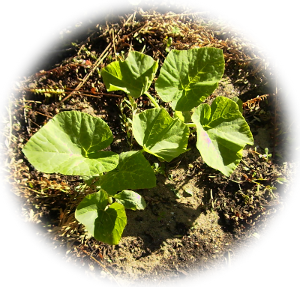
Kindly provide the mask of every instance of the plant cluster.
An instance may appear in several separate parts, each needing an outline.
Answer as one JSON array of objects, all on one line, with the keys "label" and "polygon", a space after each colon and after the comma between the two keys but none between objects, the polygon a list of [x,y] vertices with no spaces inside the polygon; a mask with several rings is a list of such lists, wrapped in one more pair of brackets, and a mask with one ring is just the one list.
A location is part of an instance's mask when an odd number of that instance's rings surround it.
[{"label": "plant cluster", "polygon": [[187,150],[188,140],[191,132],[197,130],[197,148],[206,164],[228,176],[235,170],[242,157],[242,151],[247,144],[253,144],[253,138],[250,129],[241,112],[241,100],[218,97],[209,105],[203,102],[217,87],[224,73],[224,57],[221,49],[207,47],[187,50],[173,50],[167,55],[155,84],[156,91],[162,101],[168,103],[173,111],[171,116],[165,108],[159,106],[157,99],[148,92],[160,64],[150,56],[137,52],[130,52],[125,60],[119,60],[109,64],[101,70],[102,79],[108,91],[122,91],[127,94],[129,102],[132,103],[143,94],[148,96],[155,107],[139,112],[133,108],[130,132],[142,149],[137,151],[129,151],[116,154],[108,149],[113,140],[113,135],[107,123],[100,118],[76,111],[67,111],[58,114],[36,133],[23,148],[23,152],[29,161],[37,170],[47,173],[57,173],[82,176],[87,184],[96,186],[96,192],[86,196],[77,207],[75,216],[97,240],[111,244],[118,244],[127,223],[125,209],[142,210],[146,205],[145,200],[134,190],[152,188],[156,186],[155,172],[142,153],[148,153],[155,156],[161,161],[169,162]]}]

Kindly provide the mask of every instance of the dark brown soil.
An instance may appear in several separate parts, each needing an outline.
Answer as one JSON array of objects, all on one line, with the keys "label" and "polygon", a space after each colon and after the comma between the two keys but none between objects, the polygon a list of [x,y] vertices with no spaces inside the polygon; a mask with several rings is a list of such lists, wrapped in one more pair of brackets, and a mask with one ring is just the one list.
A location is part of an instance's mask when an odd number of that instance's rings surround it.
[{"label": "dark brown soil", "polygon": [[[87,29],[81,27],[81,35],[74,31],[65,37],[65,41],[48,61],[17,85],[9,107],[10,114],[5,135],[10,174],[8,178],[16,195],[23,199],[24,217],[40,226],[56,246],[64,246],[70,259],[80,265],[88,266],[90,272],[99,277],[111,277],[119,283],[141,279],[163,281],[197,272],[220,268],[220,263],[227,265],[240,247],[247,246],[269,223],[276,212],[281,208],[288,185],[289,176],[292,167],[287,158],[287,144],[283,132],[285,123],[281,117],[279,90],[274,81],[275,77],[266,62],[255,47],[226,27],[219,25],[188,11],[181,14],[169,13],[160,13],[154,10],[145,11],[138,9],[135,13],[107,19],[105,23],[95,23]],[[158,163],[161,169],[157,171],[157,185],[154,189],[138,191],[146,199],[147,207],[144,211],[127,211],[128,223],[118,246],[111,246],[91,238],[73,216],[76,206],[90,190],[82,190],[82,178],[52,174],[44,174],[37,171],[28,163],[21,150],[30,137],[57,113],[68,110],[77,110],[101,117],[108,123],[113,132],[115,140],[111,150],[119,152],[131,149],[126,136],[126,117],[130,117],[130,112],[126,107],[122,109],[124,94],[107,92],[98,73],[103,66],[132,50],[142,51],[163,63],[167,53],[166,49],[167,41],[171,36],[173,40],[170,49],[185,49],[208,46],[222,48],[226,63],[224,79],[208,101],[220,95],[228,97],[238,96],[243,102],[244,115],[254,136],[255,146],[246,146],[243,159],[234,173],[228,178],[207,166],[202,160],[195,146],[195,139],[191,138],[189,144],[191,150],[169,163]],[[141,111],[151,105],[147,98],[141,97],[137,102]],[[155,159],[149,156],[149,161],[154,165]],[[149,91],[155,96],[153,85]],[[132,148],[138,147],[134,141]]]}]

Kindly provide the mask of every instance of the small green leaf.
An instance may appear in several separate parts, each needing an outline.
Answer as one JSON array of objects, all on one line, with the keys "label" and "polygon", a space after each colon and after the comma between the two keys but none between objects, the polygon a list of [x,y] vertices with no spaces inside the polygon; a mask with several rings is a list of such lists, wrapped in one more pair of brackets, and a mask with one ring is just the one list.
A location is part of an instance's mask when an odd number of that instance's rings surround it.
[{"label": "small green leaf", "polygon": [[157,108],[147,110],[135,115],[133,119],[133,134],[137,142],[143,147],[145,151],[158,157],[168,162],[175,158],[186,151],[189,134],[189,128],[179,119],[173,119],[165,109]]},{"label": "small green leaf", "polygon": [[243,102],[239,99],[240,98],[236,96],[231,99],[238,104],[239,110],[242,114],[243,112]]},{"label": "small green leaf", "polygon": [[138,98],[148,90],[153,80],[158,67],[158,62],[154,61],[152,57],[146,55],[139,52],[129,52],[127,59],[124,61],[116,61],[111,63],[101,70],[101,74],[105,85],[108,91],[114,91],[121,90],[135,98]]},{"label": "small green leaf", "polygon": [[144,210],[146,206],[146,203],[143,197],[137,193],[131,190],[123,190],[123,191],[113,196],[119,203],[123,204],[126,209],[137,210]]},{"label": "small green leaf", "polygon": [[223,51],[220,49],[209,47],[205,47],[203,48],[199,48],[187,50],[174,50],[170,51],[164,62],[160,72],[160,74],[155,84],[156,90],[163,101],[170,102],[173,109],[179,111],[189,111],[200,104],[202,102],[217,88],[219,82],[223,76],[225,64],[224,60]]},{"label": "small green leaf", "polygon": [[75,111],[69,111],[58,114],[36,133],[30,139],[24,147],[22,151],[28,159],[31,164],[39,171],[47,173],[60,173],[66,175],[78,175],[87,176],[98,175],[113,169],[118,165],[118,155],[110,151],[101,150],[109,146],[113,139],[112,133],[107,124],[102,119],[83,113]]},{"label": "small green leaf", "polygon": [[166,170],[165,163],[163,162],[157,163],[159,162],[154,162],[154,164],[152,166],[154,173],[157,174],[166,175]]},{"label": "small green leaf", "polygon": [[242,151],[246,144],[253,145],[253,138],[249,126],[240,112],[237,104],[233,101],[224,97],[217,97],[211,105],[203,104],[196,108],[194,113],[192,116],[192,121],[196,124],[197,132],[197,147],[203,159],[209,166],[222,172],[224,175],[229,176],[235,169],[239,163],[242,157]]},{"label": "small green leaf", "polygon": [[168,52],[171,50],[170,47],[171,46],[173,41],[172,37],[169,37],[167,41],[165,51]]},{"label": "small green leaf", "polygon": [[100,178],[94,185],[100,186],[105,190],[111,195],[114,195],[116,192],[127,189],[140,189],[151,188],[156,186],[156,178],[153,170],[148,162],[140,151],[131,151],[129,152],[124,152],[119,155],[119,164],[115,170],[109,172]]},{"label": "small green leaf", "polygon": [[75,217],[80,223],[84,224],[89,233],[98,240],[110,244],[118,244],[122,235],[124,229],[127,223],[127,219],[124,206],[121,204],[116,202],[111,205],[107,206],[108,202],[108,194],[104,190],[100,190],[99,192],[92,194],[87,195],[80,203],[77,208],[75,213]]}]

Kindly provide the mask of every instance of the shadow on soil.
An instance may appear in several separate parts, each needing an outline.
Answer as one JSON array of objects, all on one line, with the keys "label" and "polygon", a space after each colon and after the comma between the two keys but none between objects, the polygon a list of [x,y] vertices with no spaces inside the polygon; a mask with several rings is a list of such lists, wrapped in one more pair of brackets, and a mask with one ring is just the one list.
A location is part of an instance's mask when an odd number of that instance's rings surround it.
[{"label": "shadow on soil", "polygon": [[[199,153],[193,150],[184,155],[176,162],[172,162],[172,165],[176,165],[174,169],[170,168],[166,173],[172,178],[161,175],[157,175],[157,186],[149,190],[142,190],[138,191],[145,199],[147,203],[146,209],[141,211],[127,211],[128,222],[122,237],[136,237],[142,240],[145,253],[141,256],[147,256],[147,254],[161,248],[162,244],[168,239],[182,238],[191,234],[191,230],[197,229],[201,233],[203,230],[201,226],[211,226],[212,222],[199,225],[197,222],[201,215],[201,220],[211,220],[210,216],[206,217],[212,194],[210,190],[210,183],[199,172],[196,166],[195,160],[199,157]],[[217,220],[213,224],[217,225],[221,222]]]}]

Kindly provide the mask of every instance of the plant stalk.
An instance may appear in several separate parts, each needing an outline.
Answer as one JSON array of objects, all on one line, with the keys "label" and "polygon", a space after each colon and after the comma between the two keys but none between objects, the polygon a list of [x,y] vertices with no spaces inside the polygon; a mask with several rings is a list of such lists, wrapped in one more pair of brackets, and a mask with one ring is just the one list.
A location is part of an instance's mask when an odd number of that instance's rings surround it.
[{"label": "plant stalk", "polygon": [[155,108],[159,108],[159,106],[155,99],[154,100],[154,96],[153,98],[150,94],[151,93],[145,92],[145,95],[150,99],[153,104],[154,104]]},{"label": "plant stalk", "polygon": [[186,123],[186,125],[190,128],[196,128],[196,124],[194,123]]}]

